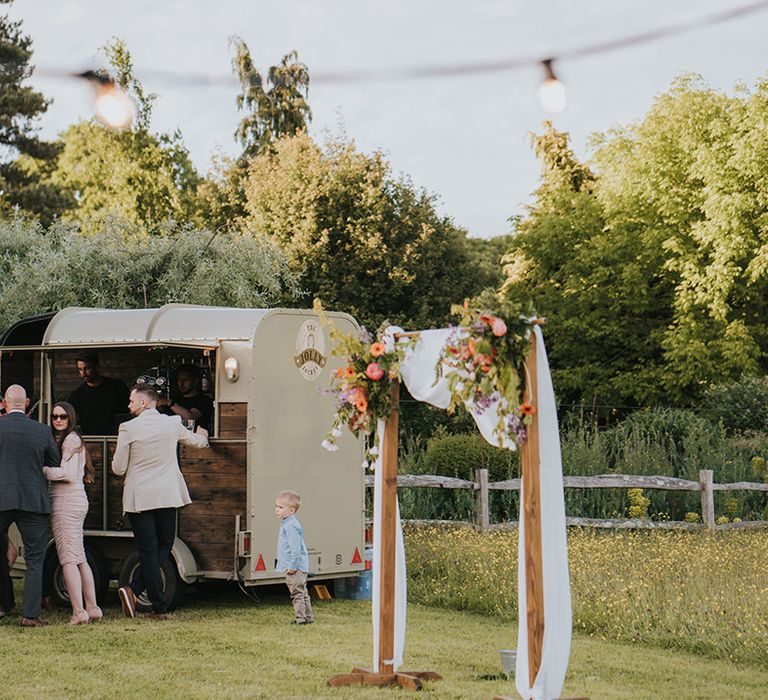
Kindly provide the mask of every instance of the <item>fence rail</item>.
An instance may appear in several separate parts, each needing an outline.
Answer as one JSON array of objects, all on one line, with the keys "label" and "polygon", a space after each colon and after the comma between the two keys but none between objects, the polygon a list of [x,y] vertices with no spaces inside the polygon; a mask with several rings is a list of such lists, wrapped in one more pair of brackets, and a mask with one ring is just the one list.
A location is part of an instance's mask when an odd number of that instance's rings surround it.
[{"label": "fence rail", "polygon": [[[564,476],[564,488],[634,488],[679,491],[698,491],[701,495],[702,524],[677,521],[652,521],[645,519],[627,518],[599,519],[575,517],[566,518],[566,525],[624,529],[677,529],[684,530],[747,529],[768,527],[768,521],[747,521],[717,525],[715,521],[714,491],[768,491],[768,483],[747,482],[713,483],[713,470],[700,470],[698,481],[694,481],[664,476],[648,476],[613,474],[590,476]],[[417,520],[405,521],[409,523],[462,526],[472,526],[481,531],[513,529],[517,527],[517,522],[513,521],[491,525],[489,521],[489,493],[493,490],[520,491],[521,479],[488,482],[488,469],[477,469],[474,481],[438,475],[398,475],[397,484],[399,488],[430,488],[475,490],[477,502],[477,515],[475,524],[459,521]],[[366,476],[366,487],[373,487],[374,476]]]}]

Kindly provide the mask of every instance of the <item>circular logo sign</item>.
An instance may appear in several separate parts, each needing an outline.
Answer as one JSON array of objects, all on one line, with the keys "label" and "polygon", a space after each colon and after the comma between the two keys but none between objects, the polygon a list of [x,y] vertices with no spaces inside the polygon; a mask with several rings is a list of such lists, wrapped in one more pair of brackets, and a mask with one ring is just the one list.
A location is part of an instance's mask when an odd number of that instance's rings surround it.
[{"label": "circular logo sign", "polygon": [[299,331],[296,343],[296,353],[294,361],[302,376],[309,381],[315,380],[320,374],[327,361],[325,353],[325,339],[323,331],[317,319],[311,319],[304,322]]}]

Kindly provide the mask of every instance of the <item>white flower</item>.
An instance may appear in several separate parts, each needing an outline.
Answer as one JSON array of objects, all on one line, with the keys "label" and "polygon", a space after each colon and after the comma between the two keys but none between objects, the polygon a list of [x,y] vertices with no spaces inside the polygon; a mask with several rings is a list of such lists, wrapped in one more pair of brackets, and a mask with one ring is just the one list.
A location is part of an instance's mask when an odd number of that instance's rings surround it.
[{"label": "white flower", "polygon": [[321,444],[322,447],[331,452],[338,450],[338,446],[330,439],[326,438]]},{"label": "white flower", "polygon": [[374,446],[369,450],[369,454],[374,457],[378,456],[379,452],[378,446]]},{"label": "white flower", "polygon": [[336,425],[331,432],[331,434],[334,438],[338,438],[342,435],[342,431],[340,427]]},{"label": "white flower", "polygon": [[368,469],[370,465],[369,464],[367,461],[363,461],[361,467],[362,465],[362,469],[364,470]]}]

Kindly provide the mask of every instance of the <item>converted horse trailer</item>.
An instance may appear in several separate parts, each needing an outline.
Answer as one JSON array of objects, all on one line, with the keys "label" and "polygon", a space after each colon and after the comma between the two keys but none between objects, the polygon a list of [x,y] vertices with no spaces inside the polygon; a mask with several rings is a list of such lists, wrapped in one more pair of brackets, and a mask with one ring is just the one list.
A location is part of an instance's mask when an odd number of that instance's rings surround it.
[{"label": "converted horse trailer", "polygon": [[[284,580],[275,570],[278,523],[274,514],[274,495],[281,489],[293,489],[302,495],[301,517],[315,580],[348,576],[364,568],[364,505],[363,444],[346,433],[339,440],[339,452],[329,453],[320,446],[336,412],[332,397],[322,391],[341,360],[331,357],[327,334],[313,311],[282,309],[237,309],[170,304],[158,309],[126,310],[71,308],[18,321],[0,337],[0,387],[21,383],[34,403],[30,416],[47,424],[53,403],[66,398],[81,382],[74,359],[82,350],[99,353],[101,374],[123,380],[130,387],[139,376],[164,388],[173,384],[174,368],[186,363],[200,367],[204,390],[215,403],[209,449],[197,450],[180,447],[179,460],[193,503],[179,511],[176,541],[163,573],[168,601],[179,605],[185,585],[217,578],[236,581],[247,587]],[[114,577],[123,586],[139,562],[128,520],[121,511],[122,481],[110,471],[116,436],[84,435],[96,472],[95,483],[86,486],[90,505],[85,532],[86,548],[102,599]],[[46,576],[54,597],[66,603],[66,591],[52,542],[46,562]],[[350,315],[329,313],[336,327],[348,333],[359,328]],[[148,600],[141,598],[139,606],[148,609]],[[18,564],[23,568],[23,549]]]}]

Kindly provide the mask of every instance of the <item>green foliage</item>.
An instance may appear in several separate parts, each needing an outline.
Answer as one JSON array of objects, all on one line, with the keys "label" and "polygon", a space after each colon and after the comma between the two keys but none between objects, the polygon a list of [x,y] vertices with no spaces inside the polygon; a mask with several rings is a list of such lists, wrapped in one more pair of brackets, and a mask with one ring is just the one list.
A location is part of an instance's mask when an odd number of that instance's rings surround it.
[{"label": "green foliage", "polygon": [[265,89],[263,78],[254,65],[248,47],[240,37],[234,36],[229,39],[236,51],[232,66],[241,83],[241,92],[237,99],[238,110],[246,113],[234,134],[244,148],[243,156],[249,158],[270,148],[275,140],[285,135],[290,136],[306,129],[311,119],[311,111],[307,101],[310,77],[307,66],[299,62],[297,51],[292,51],[284,56],[279,65],[270,67],[267,77],[269,89]]},{"label": "green foliage", "polygon": [[279,251],[268,240],[240,234],[213,235],[207,230],[168,229],[162,236],[147,237],[118,220],[105,222],[102,229],[85,237],[71,224],[57,224],[47,231],[17,219],[10,222],[0,222],[0,292],[4,300],[0,314],[0,327],[6,327],[23,317],[69,306],[88,306],[114,308],[135,308],[154,307],[171,302],[242,307],[267,307],[287,302],[296,292],[295,281]]},{"label": "green foliage", "polygon": [[727,431],[768,431],[768,378],[745,376],[737,380],[711,387],[704,393],[700,406],[710,420],[721,423]]},{"label": "green foliage", "polygon": [[302,286],[313,296],[321,299],[327,308],[348,311],[367,326],[375,329],[384,318],[408,328],[431,327],[446,320],[451,304],[477,291],[468,264],[464,232],[435,212],[433,198],[407,181],[393,178],[388,164],[379,152],[370,156],[359,153],[351,143],[330,142],[324,150],[303,133],[276,141],[274,152],[259,155],[252,161],[246,191],[248,215],[244,223],[252,230],[273,237],[286,252],[291,268],[301,275]]},{"label": "green foliage", "polygon": [[514,295],[532,294],[539,311],[551,319],[548,331],[554,380],[561,400],[605,403],[690,404],[710,385],[765,371],[768,336],[765,298],[768,291],[768,241],[764,201],[768,196],[768,80],[759,81],[751,95],[743,91],[732,98],[713,91],[695,77],[683,77],[658,98],[645,118],[636,124],[595,136],[590,167],[579,163],[567,145],[567,138],[548,125],[535,144],[545,170],[532,213],[518,224],[509,259],[507,290]]},{"label": "green foliage", "polygon": [[[6,14],[0,17],[0,58],[2,65],[0,72],[0,148],[2,155],[0,162],[0,213],[7,215],[19,209],[40,219],[44,224],[48,224],[65,206],[66,199],[55,185],[44,181],[46,172],[59,151],[59,145],[41,140],[35,134],[37,121],[47,110],[50,103],[42,94],[23,84],[31,75],[32,40],[22,33],[20,21],[12,22]],[[11,0],[3,0],[2,4],[9,5]]]},{"label": "green foliage", "polygon": [[478,289],[490,288],[497,289],[504,283],[505,279],[502,260],[512,244],[513,236],[509,235],[501,235],[487,239],[468,237],[466,241],[467,251],[470,258],[469,264],[474,273]]},{"label": "green foliage", "polygon": [[50,175],[50,182],[66,191],[77,203],[77,208],[65,217],[78,221],[83,230],[98,231],[104,217],[117,217],[154,233],[159,233],[166,222],[189,222],[195,206],[195,189],[199,180],[179,133],[155,135],[149,131],[152,104],[156,95],[146,94],[134,75],[130,54],[124,42],[117,39],[104,47],[115,81],[135,99],[139,111],[134,128],[123,131],[110,130],[93,120],[79,122],[67,128],[60,136],[62,148],[56,167]]},{"label": "green foliage", "polygon": [[447,435],[430,439],[426,451],[424,465],[425,473],[438,474],[469,480],[475,480],[475,470],[482,468],[489,469],[489,481],[498,481],[514,478],[518,475],[519,453],[493,446],[488,443],[477,433],[456,435]]},{"label": "green foliage", "polygon": [[630,503],[628,513],[630,518],[648,518],[648,507],[651,503],[651,500],[644,496],[642,488],[633,488],[627,490],[627,496]]}]

